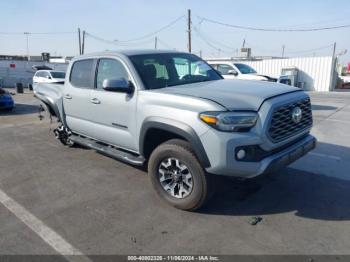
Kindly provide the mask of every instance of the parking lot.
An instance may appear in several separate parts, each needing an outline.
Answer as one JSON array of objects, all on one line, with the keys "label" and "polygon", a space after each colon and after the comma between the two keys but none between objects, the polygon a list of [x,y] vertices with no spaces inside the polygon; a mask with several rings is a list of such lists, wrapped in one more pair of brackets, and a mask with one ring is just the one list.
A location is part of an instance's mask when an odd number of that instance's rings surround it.
[{"label": "parking lot", "polygon": [[[38,117],[38,102],[31,93],[14,95],[17,107],[14,111],[0,114],[0,143],[1,147],[0,162],[0,254],[58,254],[53,246],[58,245],[75,250],[87,255],[94,254],[349,254],[350,247],[350,93],[343,92],[325,93],[311,93],[314,112],[314,127],[312,132],[319,140],[317,148],[302,159],[275,174],[257,180],[240,182],[219,178],[217,192],[205,208],[198,212],[186,212],[175,209],[160,201],[151,188],[146,172],[83,148],[70,148],[62,146],[52,134],[48,120],[40,121]],[[263,218],[256,226],[250,224],[251,218],[256,216]]]}]

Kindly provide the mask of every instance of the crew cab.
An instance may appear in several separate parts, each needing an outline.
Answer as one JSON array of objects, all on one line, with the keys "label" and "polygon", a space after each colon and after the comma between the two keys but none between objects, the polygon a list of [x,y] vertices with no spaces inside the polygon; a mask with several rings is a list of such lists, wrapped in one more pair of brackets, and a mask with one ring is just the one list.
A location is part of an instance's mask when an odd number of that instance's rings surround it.
[{"label": "crew cab", "polygon": [[246,64],[238,62],[226,61],[208,61],[209,64],[215,69],[226,79],[234,79],[249,80],[264,81],[277,82],[278,80],[277,78],[265,75],[261,75],[256,72],[253,68]]},{"label": "crew cab", "polygon": [[304,155],[315,147],[316,139],[309,133],[313,122],[309,95],[301,90],[290,86],[268,82],[233,80],[224,80],[212,67],[195,55],[181,52],[153,50],[129,50],[116,52],[103,52],[76,57],[70,63],[63,88],[57,88],[54,84],[34,83],[34,94],[49,112],[58,119],[58,126],[54,131],[57,138],[65,145],[72,146],[79,144],[130,164],[147,167],[151,183],[159,196],[171,205],[184,210],[194,210],[200,208],[210,197],[213,185],[212,180],[216,175],[250,178],[279,169],[291,163]]}]

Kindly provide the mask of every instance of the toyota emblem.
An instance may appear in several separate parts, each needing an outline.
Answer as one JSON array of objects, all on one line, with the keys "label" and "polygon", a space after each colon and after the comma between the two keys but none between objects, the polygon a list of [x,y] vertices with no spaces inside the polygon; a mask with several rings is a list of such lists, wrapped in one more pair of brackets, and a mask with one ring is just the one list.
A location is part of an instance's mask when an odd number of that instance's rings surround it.
[{"label": "toyota emblem", "polygon": [[300,107],[295,107],[292,111],[292,118],[293,122],[297,124],[298,123],[301,121],[302,117],[302,111]]}]

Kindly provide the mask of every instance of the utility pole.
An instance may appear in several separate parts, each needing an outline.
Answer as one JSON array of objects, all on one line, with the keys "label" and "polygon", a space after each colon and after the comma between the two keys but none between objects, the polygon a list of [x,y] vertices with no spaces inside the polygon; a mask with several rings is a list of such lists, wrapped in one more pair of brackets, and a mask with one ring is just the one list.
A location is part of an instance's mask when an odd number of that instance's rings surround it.
[{"label": "utility pole", "polygon": [[79,55],[83,54],[82,53],[81,41],[81,37],[80,28],[78,28],[78,36],[79,50]]},{"label": "utility pole", "polygon": [[285,45],[282,45],[282,57],[284,57],[285,51]]},{"label": "utility pole", "polygon": [[200,50],[199,53],[200,58],[202,58],[202,50]]},{"label": "utility pole", "polygon": [[155,49],[157,49],[157,44],[158,40],[156,35],[155,40]]},{"label": "utility pole", "polygon": [[243,41],[242,48],[246,47],[245,46],[246,40],[244,38]]},{"label": "utility pole", "polygon": [[332,56],[333,60],[336,56],[336,42],[334,42],[333,47],[333,51]]},{"label": "utility pole", "polygon": [[82,35],[83,40],[82,38],[82,49],[81,54],[84,54],[85,46],[85,37],[86,33],[84,29]]},{"label": "utility pole", "polygon": [[30,32],[24,32],[24,33],[26,36],[26,53],[28,61],[30,60],[29,49],[29,36]]},{"label": "utility pole", "polygon": [[330,82],[329,87],[329,91],[335,90],[334,89],[336,84],[334,74],[335,74],[336,66],[336,45],[337,45],[335,41],[333,45],[332,62],[332,66]]},{"label": "utility pole", "polygon": [[191,53],[191,11],[192,10],[188,9],[188,52]]}]

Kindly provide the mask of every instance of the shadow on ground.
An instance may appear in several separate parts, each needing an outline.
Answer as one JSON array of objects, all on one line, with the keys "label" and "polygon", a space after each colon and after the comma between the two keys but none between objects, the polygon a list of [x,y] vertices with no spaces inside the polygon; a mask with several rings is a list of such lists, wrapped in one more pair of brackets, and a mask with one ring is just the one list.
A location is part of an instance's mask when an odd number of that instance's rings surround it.
[{"label": "shadow on ground", "polygon": [[34,105],[26,104],[16,103],[16,107],[11,110],[0,110],[0,116],[9,115],[23,115],[37,113],[39,112],[39,107],[38,105]]},{"label": "shadow on ground", "polygon": [[334,110],[338,109],[338,108],[334,106],[322,105],[313,104],[312,106],[312,110]]},{"label": "shadow on ground", "polygon": [[[206,206],[201,209],[201,213],[221,215],[242,215],[255,216],[291,212],[295,212],[296,216],[321,220],[350,220],[350,181],[328,176],[311,173],[291,168],[285,168],[277,173],[256,179],[248,180],[241,182],[230,180],[226,178],[219,178],[216,193]],[[320,143],[320,147],[331,150],[337,150],[350,157],[350,148],[322,143]]]}]

